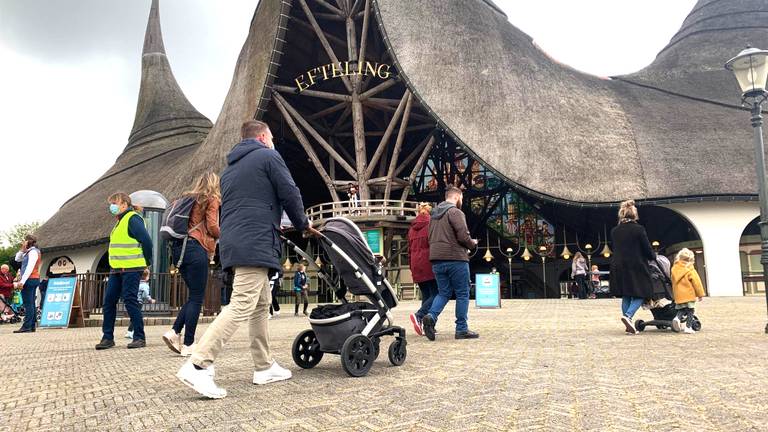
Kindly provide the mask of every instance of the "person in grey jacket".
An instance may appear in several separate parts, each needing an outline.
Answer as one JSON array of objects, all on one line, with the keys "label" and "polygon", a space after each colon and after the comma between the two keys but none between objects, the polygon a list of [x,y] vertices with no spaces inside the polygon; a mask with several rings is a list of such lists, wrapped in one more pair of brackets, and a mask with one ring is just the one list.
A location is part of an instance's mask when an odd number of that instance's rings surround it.
[{"label": "person in grey jacket", "polygon": [[224,398],[227,391],[214,384],[213,364],[227,342],[242,322],[249,322],[250,346],[254,365],[253,384],[263,384],[291,378],[291,371],[281,367],[274,361],[270,352],[267,322],[271,297],[269,286],[270,274],[279,271],[281,251],[280,230],[281,215],[284,209],[295,228],[308,234],[317,235],[304,213],[302,198],[281,155],[274,149],[273,136],[267,124],[260,121],[246,121],[242,128],[242,141],[227,155],[227,166],[221,176],[221,192],[222,196],[219,245],[221,262],[223,269],[234,269],[233,289],[230,302],[209,327],[193,351],[190,359],[175,375],[185,384],[208,398]]},{"label": "person in grey jacket", "polygon": [[471,339],[478,338],[479,334],[468,329],[467,319],[469,300],[469,284],[470,278],[468,249],[474,249],[477,244],[477,240],[472,239],[468,230],[464,213],[460,210],[463,196],[462,191],[455,187],[449,187],[445,194],[445,201],[441,203],[433,210],[429,230],[429,257],[438,285],[438,293],[435,297],[429,311],[422,319],[423,331],[429,340],[435,341],[435,324],[439,315],[444,309],[452,294],[456,295],[456,326],[455,339]]}]

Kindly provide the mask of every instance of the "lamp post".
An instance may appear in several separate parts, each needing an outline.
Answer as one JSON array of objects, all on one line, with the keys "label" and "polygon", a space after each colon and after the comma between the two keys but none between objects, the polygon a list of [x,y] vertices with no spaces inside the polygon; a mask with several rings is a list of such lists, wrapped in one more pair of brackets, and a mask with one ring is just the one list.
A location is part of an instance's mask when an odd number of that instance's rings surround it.
[{"label": "lamp post", "polygon": [[542,277],[544,288],[544,298],[548,297],[547,296],[546,269],[546,258],[549,253],[549,249],[544,245],[540,245],[535,251],[537,255],[541,256],[542,264]]},{"label": "lamp post", "polygon": [[[748,47],[726,63],[725,68],[733,72],[742,92],[742,103],[750,107],[751,111],[751,123],[753,127],[756,162],[757,179],[760,207],[760,219],[759,223],[761,238],[761,263],[763,267],[763,277],[766,295],[766,305],[768,309],[768,202],[766,198],[766,189],[767,189],[763,138],[762,133],[762,123],[761,106],[768,96],[766,89],[766,82],[768,78],[768,51]],[[768,335],[768,322],[764,331]]]}]

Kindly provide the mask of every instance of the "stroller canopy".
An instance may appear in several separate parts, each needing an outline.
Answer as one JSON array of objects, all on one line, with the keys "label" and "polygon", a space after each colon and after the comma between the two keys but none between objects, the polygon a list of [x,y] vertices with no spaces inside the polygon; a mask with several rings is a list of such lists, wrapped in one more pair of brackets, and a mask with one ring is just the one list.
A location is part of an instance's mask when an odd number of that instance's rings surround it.
[{"label": "stroller canopy", "polygon": [[[376,261],[359,228],[352,222],[344,218],[330,218],[321,231],[327,238],[347,255],[374,284],[377,279],[376,274]],[[332,263],[336,268],[349,292],[356,295],[370,294],[370,290],[361,280],[356,278],[354,274],[354,268],[350,262],[333,249],[331,244],[321,241],[322,246]]]}]

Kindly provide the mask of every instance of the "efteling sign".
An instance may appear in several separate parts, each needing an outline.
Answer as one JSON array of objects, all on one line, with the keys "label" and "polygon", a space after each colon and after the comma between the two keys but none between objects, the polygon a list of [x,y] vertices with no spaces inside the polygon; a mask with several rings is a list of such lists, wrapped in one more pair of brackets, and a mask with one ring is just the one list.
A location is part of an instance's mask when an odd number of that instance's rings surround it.
[{"label": "efteling sign", "polygon": [[296,78],[295,79],[299,92],[303,91],[322,81],[337,78],[356,75],[377,77],[381,79],[388,79],[393,75],[391,71],[391,66],[387,64],[373,63],[369,62],[343,61],[345,62],[332,63],[317,67],[309,70]]}]

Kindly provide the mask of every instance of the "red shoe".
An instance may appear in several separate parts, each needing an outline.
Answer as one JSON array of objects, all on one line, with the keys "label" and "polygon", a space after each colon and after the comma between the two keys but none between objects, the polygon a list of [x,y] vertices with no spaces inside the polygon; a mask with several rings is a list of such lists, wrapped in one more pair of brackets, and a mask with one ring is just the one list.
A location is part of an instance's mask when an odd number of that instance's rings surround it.
[{"label": "red shoe", "polygon": [[422,326],[418,319],[417,319],[415,314],[411,313],[409,318],[414,328],[414,330],[419,336],[423,336],[423,331]]}]

